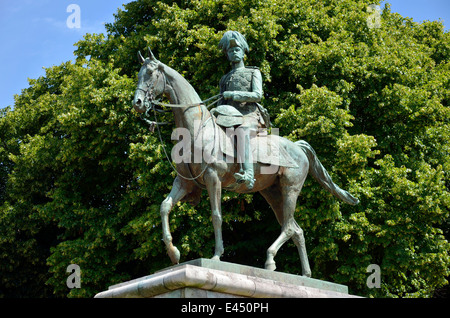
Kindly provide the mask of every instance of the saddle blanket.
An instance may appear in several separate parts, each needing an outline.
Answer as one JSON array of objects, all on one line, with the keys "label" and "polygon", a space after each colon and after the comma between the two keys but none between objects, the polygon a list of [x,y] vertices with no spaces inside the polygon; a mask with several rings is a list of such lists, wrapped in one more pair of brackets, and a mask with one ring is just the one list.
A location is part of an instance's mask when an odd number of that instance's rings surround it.
[{"label": "saddle blanket", "polygon": [[[265,164],[283,167],[298,168],[297,164],[294,160],[282,146],[281,136],[275,135],[268,135],[264,129],[263,132],[257,134],[250,139],[250,143],[253,156],[253,161]],[[235,144],[236,140],[232,130],[226,133],[224,129],[218,125],[215,125],[215,141],[214,149],[217,150],[217,146],[219,146],[220,151],[227,156],[226,160],[232,163],[237,156]],[[210,146],[205,147],[205,149],[212,149],[210,144]],[[217,138],[219,142],[217,143]]]}]

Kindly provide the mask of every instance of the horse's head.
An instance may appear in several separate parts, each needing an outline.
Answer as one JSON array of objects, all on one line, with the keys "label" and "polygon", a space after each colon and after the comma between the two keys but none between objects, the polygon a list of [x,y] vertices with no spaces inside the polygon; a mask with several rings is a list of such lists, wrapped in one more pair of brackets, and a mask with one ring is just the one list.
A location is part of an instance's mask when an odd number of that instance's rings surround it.
[{"label": "horse's head", "polygon": [[141,53],[138,51],[138,57],[139,61],[142,65],[138,75],[138,83],[133,102],[133,106],[136,111],[143,114],[145,112],[153,107],[152,102],[157,98],[164,93],[165,85],[165,77],[162,72],[164,68],[163,64],[158,61],[154,56],[150,48],[148,48],[149,57],[144,59]]}]

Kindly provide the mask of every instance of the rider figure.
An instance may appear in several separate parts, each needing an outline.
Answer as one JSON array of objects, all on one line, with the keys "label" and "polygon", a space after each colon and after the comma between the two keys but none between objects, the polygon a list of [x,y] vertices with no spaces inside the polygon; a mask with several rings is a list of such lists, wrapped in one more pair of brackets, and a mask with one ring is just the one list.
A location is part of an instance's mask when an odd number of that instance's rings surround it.
[{"label": "rider figure", "polygon": [[239,32],[233,31],[227,31],[219,43],[219,48],[227,55],[228,59],[231,63],[232,69],[228,74],[224,75],[220,81],[220,91],[223,97],[218,106],[213,112],[217,117],[217,124],[223,127],[236,127],[235,133],[237,138],[237,152],[238,160],[241,164],[241,168],[240,172],[234,175],[237,182],[246,184],[248,189],[252,189],[255,181],[253,164],[252,151],[250,143],[250,135],[255,136],[258,128],[267,126],[261,112],[265,112],[264,108],[258,104],[261,100],[263,94],[261,73],[257,67],[246,67],[244,64],[244,54],[250,50],[244,37]]}]

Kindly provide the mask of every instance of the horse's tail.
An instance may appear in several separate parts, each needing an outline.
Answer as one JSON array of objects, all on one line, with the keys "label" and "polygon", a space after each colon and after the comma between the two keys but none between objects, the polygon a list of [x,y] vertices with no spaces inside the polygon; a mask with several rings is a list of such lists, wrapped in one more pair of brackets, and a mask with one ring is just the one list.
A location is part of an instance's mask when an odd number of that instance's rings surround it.
[{"label": "horse's tail", "polygon": [[345,202],[351,205],[357,205],[359,202],[359,200],[346,191],[342,189],[337,185],[333,182],[330,176],[319,160],[314,150],[307,142],[301,140],[294,143],[298,146],[303,150],[307,157],[309,161],[309,172],[321,186],[327,190],[331,193],[336,197]]}]

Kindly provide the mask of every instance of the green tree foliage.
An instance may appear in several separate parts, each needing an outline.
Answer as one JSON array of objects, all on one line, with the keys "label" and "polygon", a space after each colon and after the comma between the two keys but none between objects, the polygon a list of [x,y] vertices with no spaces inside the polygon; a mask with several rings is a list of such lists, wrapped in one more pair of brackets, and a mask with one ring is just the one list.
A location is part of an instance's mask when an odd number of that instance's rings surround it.
[{"label": "green tree foliage", "polygon": [[[131,107],[139,66],[135,54],[149,45],[158,58],[184,75],[204,98],[217,94],[220,77],[230,68],[217,45],[224,31],[233,29],[245,34],[251,49],[245,64],[259,66],[264,78],[264,102],[281,134],[292,140],[304,139],[312,145],[335,181],[360,199],[362,204],[352,207],[339,202],[309,177],[298,200],[296,216],[304,230],[314,277],[348,285],[353,294],[378,297],[428,297],[447,283],[450,262],[448,236],[450,169],[450,36],[439,22],[416,23],[390,11],[389,5],[383,10],[379,27],[369,28],[367,21],[371,14],[365,1],[268,0],[168,1],[138,0],[125,5],[115,16],[115,22],[107,25],[107,35],[88,34],[77,45],[75,63],[69,62],[46,69],[46,75],[34,80],[15,100],[14,109],[3,109],[0,116],[0,296],[90,297],[112,284],[151,273],[170,264],[161,241],[159,205],[169,191],[175,175],[165,157],[157,136],[149,132]],[[262,267],[266,250],[278,235],[280,229],[268,205],[259,194],[241,195],[225,192],[223,198],[225,260]],[[195,207],[186,203],[178,204],[171,213],[170,223],[175,242],[182,254],[182,261],[198,257],[211,257],[213,252],[213,232],[207,195],[203,194],[201,203]],[[298,255],[291,242],[284,246],[277,255],[279,270],[300,274]],[[73,263],[81,266],[81,289],[66,288],[67,266]],[[381,289],[369,289],[366,284],[368,264],[379,264],[381,269]],[[161,129],[165,147],[171,149],[171,126]],[[165,114],[159,120],[173,121],[172,114]]]}]

